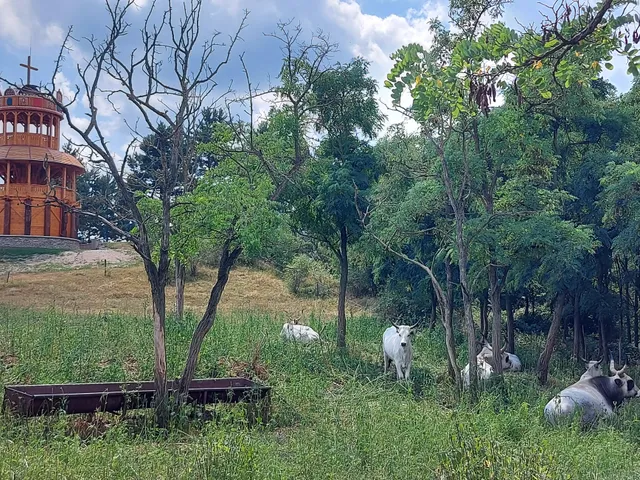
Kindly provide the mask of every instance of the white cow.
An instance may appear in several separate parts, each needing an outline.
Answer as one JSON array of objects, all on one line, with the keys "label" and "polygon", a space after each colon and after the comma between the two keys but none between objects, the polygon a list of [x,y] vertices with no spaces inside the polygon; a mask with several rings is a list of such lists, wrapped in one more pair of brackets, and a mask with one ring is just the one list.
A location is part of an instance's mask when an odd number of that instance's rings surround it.
[{"label": "white cow", "polygon": [[615,409],[627,399],[640,396],[640,392],[633,379],[624,373],[626,365],[620,370],[616,370],[612,360],[611,365],[613,376],[600,376],[588,378],[577,382],[563,390],[548,402],[544,410],[544,415],[549,422],[555,424],[561,419],[570,417],[577,413],[581,415],[582,425],[594,423],[599,417],[609,417],[614,415]]},{"label": "white cow", "polygon": [[289,323],[285,323],[282,328],[280,335],[283,339],[294,341],[301,343],[311,343],[320,339],[319,334],[310,327],[308,326]]},{"label": "white cow", "polygon": [[[602,376],[604,375],[601,364],[604,359],[604,355],[600,360],[596,361],[592,360],[593,361],[588,361],[580,356],[580,358],[585,364],[586,371],[582,375],[579,380],[584,380],[595,377]],[[610,372],[614,374],[615,368]]]},{"label": "white cow", "polygon": [[[519,358],[514,354],[506,352],[506,345],[504,345],[500,353],[501,354],[502,366],[503,371],[521,371],[522,367],[522,364]],[[490,344],[485,340],[483,343],[483,347],[477,357],[483,359],[492,365],[494,361],[493,356],[493,350]]]},{"label": "white cow", "polygon": [[[485,340],[483,342],[483,347],[476,357],[477,369],[477,375],[480,380],[488,380],[495,371],[492,346]],[[502,371],[519,371],[522,367],[519,358],[513,354],[505,353],[506,345],[501,350]],[[469,364],[467,364],[461,372],[464,387],[466,388],[470,385]]]},{"label": "white cow", "polygon": [[[494,371],[492,365],[484,360],[483,358],[477,358],[477,375],[479,380],[485,381],[490,378]],[[468,363],[461,372],[463,384],[464,389],[470,387],[470,366]]]},{"label": "white cow", "polygon": [[386,329],[383,335],[382,345],[383,349],[383,353],[384,373],[386,374],[392,360],[396,366],[397,376],[398,380],[409,380],[412,357],[412,350],[411,337],[415,330],[418,324],[410,326],[404,325],[399,326],[392,322],[393,326]]}]

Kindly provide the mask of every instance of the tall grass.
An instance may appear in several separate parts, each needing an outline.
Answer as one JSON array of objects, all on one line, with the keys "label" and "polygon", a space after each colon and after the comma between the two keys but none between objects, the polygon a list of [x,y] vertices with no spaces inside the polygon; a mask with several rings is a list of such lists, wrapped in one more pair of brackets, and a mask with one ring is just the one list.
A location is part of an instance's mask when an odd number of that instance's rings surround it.
[{"label": "tall grass", "polygon": [[[551,395],[582,372],[562,359],[551,366],[555,386],[547,390],[538,388],[532,370],[536,355],[535,339],[526,339],[522,353],[527,373],[506,375],[504,382],[484,390],[479,405],[469,406],[465,399],[457,400],[446,376],[442,336],[440,332],[421,331],[414,340],[415,357],[411,384],[403,385],[382,376],[380,339],[385,326],[370,318],[354,318],[348,325],[349,353],[340,353],[333,348],[335,329],[330,325],[322,332],[327,342],[306,346],[284,343],[277,337],[283,320],[254,312],[221,316],[203,346],[197,377],[233,375],[240,366],[250,364],[255,357],[268,374],[266,382],[273,387],[272,418],[268,426],[248,428],[241,406],[216,406],[208,422],[199,417],[174,419],[174,428],[167,434],[154,429],[149,411],[130,412],[124,417],[106,414],[84,425],[75,415],[22,420],[6,415],[0,418],[0,478],[42,479],[51,478],[308,479],[435,479],[636,479],[640,470],[640,405],[627,404],[615,420],[585,433],[577,425],[551,429],[545,422],[541,411]],[[146,380],[152,379],[152,320],[118,315],[80,315],[0,308],[0,380],[3,384]],[[168,376],[178,377],[195,321],[188,318],[184,323],[167,321]],[[324,328],[316,318],[307,319],[316,330]]]}]

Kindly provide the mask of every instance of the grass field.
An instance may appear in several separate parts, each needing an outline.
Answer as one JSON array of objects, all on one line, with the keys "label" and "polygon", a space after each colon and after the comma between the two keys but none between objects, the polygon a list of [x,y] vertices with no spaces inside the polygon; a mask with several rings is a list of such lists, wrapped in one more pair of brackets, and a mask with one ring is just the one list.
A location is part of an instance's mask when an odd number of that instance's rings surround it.
[{"label": "grass field", "polygon": [[[323,330],[327,343],[305,346],[284,343],[277,337],[283,320],[270,315],[225,312],[202,347],[198,377],[244,374],[260,377],[274,388],[271,423],[248,429],[241,407],[216,407],[215,422],[173,418],[174,427],[168,435],[154,429],[148,411],[129,412],[126,417],[103,415],[91,422],[73,415],[21,421],[8,416],[0,417],[0,478],[41,479],[50,478],[83,479],[121,478],[236,479],[433,479],[637,479],[640,471],[640,402],[628,404],[613,422],[584,433],[577,427],[552,428],[546,425],[541,411],[552,394],[581,374],[580,368],[559,358],[552,365],[552,387],[540,390],[531,371],[539,348],[539,339],[521,337],[519,349],[527,372],[507,375],[504,383],[482,393],[481,404],[473,408],[455,399],[453,387],[446,382],[441,332],[420,331],[414,342],[415,354],[412,383],[404,386],[382,376],[379,339],[386,325],[366,316],[353,317],[348,324],[349,353],[341,354],[333,349],[335,330],[331,323]],[[137,380],[152,378],[151,320],[147,317],[105,313],[93,315],[0,306],[0,384]],[[191,318],[181,324],[169,319],[167,326],[169,377],[178,376],[195,320]],[[320,331],[324,326],[315,316],[306,322]]]}]

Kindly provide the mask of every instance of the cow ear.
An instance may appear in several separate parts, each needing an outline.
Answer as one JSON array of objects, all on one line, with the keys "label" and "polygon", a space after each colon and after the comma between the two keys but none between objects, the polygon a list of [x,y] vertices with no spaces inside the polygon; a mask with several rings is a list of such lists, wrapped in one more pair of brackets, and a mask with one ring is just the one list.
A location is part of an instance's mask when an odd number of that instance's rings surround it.
[{"label": "cow ear", "polygon": [[510,361],[509,355],[506,355],[505,357],[505,361],[508,362]]},{"label": "cow ear", "polygon": [[623,382],[620,378],[616,378],[615,381],[615,382],[618,387],[622,387],[623,383]]}]

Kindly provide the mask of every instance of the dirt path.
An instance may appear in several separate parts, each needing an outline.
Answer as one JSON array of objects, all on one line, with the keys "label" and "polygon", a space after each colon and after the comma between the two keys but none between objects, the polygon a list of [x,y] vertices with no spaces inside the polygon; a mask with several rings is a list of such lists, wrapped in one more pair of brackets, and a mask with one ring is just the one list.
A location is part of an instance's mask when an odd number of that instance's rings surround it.
[{"label": "dirt path", "polygon": [[32,255],[27,258],[23,259],[0,260],[0,274],[5,274],[9,271],[12,273],[18,273],[73,269],[91,266],[98,266],[103,265],[106,259],[108,266],[119,266],[130,265],[138,261],[138,257],[133,252],[128,249],[122,248],[115,249],[109,248],[104,248],[97,250],[85,250],[65,252],[53,255],[45,254]]}]

